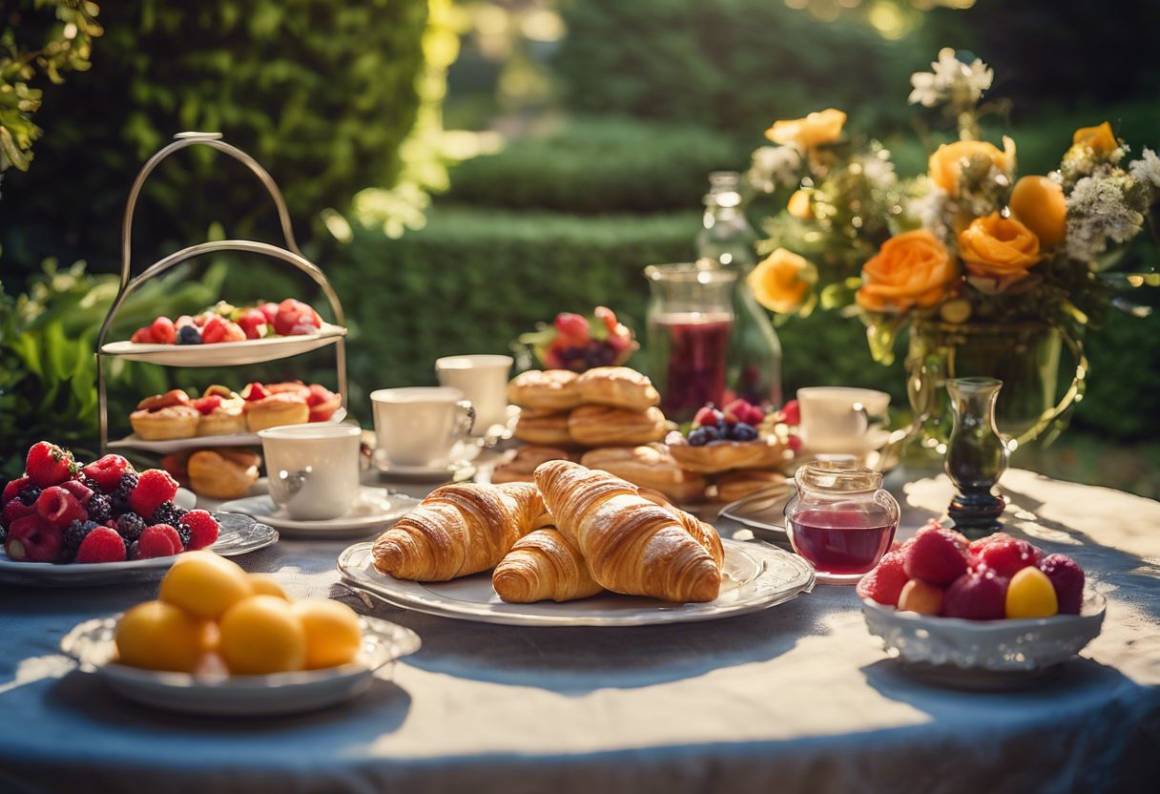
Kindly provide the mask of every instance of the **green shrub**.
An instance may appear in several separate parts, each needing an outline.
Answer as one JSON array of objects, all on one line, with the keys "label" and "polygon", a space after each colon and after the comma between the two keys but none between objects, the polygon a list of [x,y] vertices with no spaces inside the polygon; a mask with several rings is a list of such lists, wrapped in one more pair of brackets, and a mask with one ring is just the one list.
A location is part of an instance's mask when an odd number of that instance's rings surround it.
[{"label": "green shrub", "polygon": [[558,210],[581,213],[651,212],[697,208],[707,186],[706,175],[712,170],[746,168],[749,152],[728,137],[703,127],[665,125],[617,118],[575,119],[550,132],[515,140],[502,152],[465,161],[452,171],[450,201],[499,208]]}]

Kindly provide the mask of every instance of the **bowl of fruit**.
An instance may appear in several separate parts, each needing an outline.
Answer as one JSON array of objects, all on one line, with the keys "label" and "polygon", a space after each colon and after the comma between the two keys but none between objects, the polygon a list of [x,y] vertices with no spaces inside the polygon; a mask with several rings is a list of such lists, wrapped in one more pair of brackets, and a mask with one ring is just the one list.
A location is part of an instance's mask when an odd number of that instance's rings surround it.
[{"label": "bowl of fruit", "polygon": [[737,399],[719,409],[711,402],[700,409],[687,429],[670,432],[665,440],[672,454],[682,469],[703,474],[713,474],[740,469],[764,469],[780,467],[792,457],[790,439],[778,430],[785,427],[775,423],[776,416],[742,399]]},{"label": "bowl of fruit", "polygon": [[225,716],[271,716],[317,709],[343,702],[367,690],[376,673],[398,658],[417,651],[421,642],[413,631],[382,620],[360,616],[344,604],[331,600],[291,600],[272,577],[248,573],[231,561],[205,550],[181,554],[162,580],[157,599],[141,603],[121,615],[87,621],[75,627],[61,642],[62,651],[76,660],[82,672],[98,674],[117,692],[137,702],[178,712]]},{"label": "bowl of fruit", "polygon": [[599,306],[588,316],[565,312],[558,314],[551,325],[540,323],[535,331],[521,335],[515,345],[524,353],[521,368],[529,368],[528,350],[543,369],[561,369],[579,372],[598,367],[623,365],[639,347],[631,330],[619,321],[615,313],[607,307]]},{"label": "bowl of fruit", "polygon": [[[1000,681],[1040,674],[1074,657],[1100,632],[1106,608],[1105,598],[1085,586],[1085,573],[1075,561],[1063,554],[1046,554],[1028,541],[1001,532],[969,543],[961,534],[932,522],[903,544],[888,553],[856,586],[870,634],[880,637],[889,654],[924,670],[946,675],[952,683]],[[974,678],[961,673],[978,673]]]}]

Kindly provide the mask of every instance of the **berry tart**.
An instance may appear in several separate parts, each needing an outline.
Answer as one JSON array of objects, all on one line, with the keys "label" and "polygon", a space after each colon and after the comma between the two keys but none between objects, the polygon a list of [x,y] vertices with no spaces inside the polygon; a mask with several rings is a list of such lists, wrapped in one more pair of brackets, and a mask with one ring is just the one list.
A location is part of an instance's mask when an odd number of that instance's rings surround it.
[{"label": "berry tart", "polygon": [[696,415],[687,433],[676,431],[669,433],[665,440],[673,456],[683,469],[704,474],[718,474],[734,470],[779,468],[792,455],[788,444],[774,429],[772,422],[776,417],[768,416],[762,409],[738,398],[720,410],[711,404],[704,406]]},{"label": "berry tart", "polygon": [[518,343],[526,348],[530,348],[536,360],[545,368],[584,372],[593,368],[623,365],[639,347],[631,330],[619,321],[615,313],[607,307],[598,306],[589,317],[571,313],[559,313],[551,325],[541,323],[536,331],[519,336]]}]

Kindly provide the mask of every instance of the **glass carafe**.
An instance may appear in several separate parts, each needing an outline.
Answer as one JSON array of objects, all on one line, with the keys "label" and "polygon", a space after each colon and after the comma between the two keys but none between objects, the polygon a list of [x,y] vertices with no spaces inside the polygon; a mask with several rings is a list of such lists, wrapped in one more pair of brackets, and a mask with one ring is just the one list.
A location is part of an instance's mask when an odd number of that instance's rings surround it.
[{"label": "glass carafe", "polygon": [[737,273],[727,270],[702,268],[694,264],[653,265],[645,269],[651,293],[647,322],[648,330],[646,355],[650,377],[662,396],[662,409],[667,417],[679,422],[690,420],[701,406],[708,402],[722,404],[725,396],[727,352],[734,322],[733,293]]},{"label": "glass carafe", "polygon": [[818,582],[829,584],[853,584],[876,565],[892,543],[899,522],[900,508],[893,496],[882,488],[882,473],[856,466],[850,459],[808,463],[800,467],[795,474],[796,494],[785,507],[786,529],[794,550],[816,569]]},{"label": "glass carafe", "polygon": [[993,488],[1008,466],[1009,449],[1006,442],[996,426],[995,407],[1003,382],[997,378],[955,378],[946,383],[955,419],[949,439],[944,467],[957,492],[947,511],[957,529],[973,539],[1000,530],[1000,518],[1006,506],[1004,498],[995,494]]},{"label": "glass carafe", "polygon": [[745,279],[756,264],[755,245],[757,238],[744,213],[740,173],[722,171],[709,174],[710,190],[706,195],[702,228],[697,238],[698,264],[703,267],[727,269],[737,274],[733,296],[735,323],[730,343],[726,380],[727,389],[731,394],[757,404],[771,401],[774,405],[781,405],[781,345],[767,313],[755,299]]}]

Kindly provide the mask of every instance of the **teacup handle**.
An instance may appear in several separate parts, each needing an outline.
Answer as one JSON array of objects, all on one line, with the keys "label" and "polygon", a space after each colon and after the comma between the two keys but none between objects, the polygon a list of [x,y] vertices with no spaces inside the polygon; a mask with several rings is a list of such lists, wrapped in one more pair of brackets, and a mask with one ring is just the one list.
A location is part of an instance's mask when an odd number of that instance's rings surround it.
[{"label": "teacup handle", "polygon": [[877,415],[872,415],[862,402],[854,402],[852,406],[852,411],[860,417],[865,425],[860,434],[865,434],[873,427],[877,425],[885,426],[889,418],[887,414]]},{"label": "teacup handle", "polygon": [[276,478],[285,485],[287,500],[291,499],[300,492],[313,473],[313,469],[309,466],[303,469],[293,472],[283,470],[276,473]]},{"label": "teacup handle", "polygon": [[457,407],[462,413],[457,423],[455,434],[457,439],[461,439],[467,437],[471,432],[474,426],[476,418],[476,411],[474,406],[469,400],[461,400],[457,402]]}]

